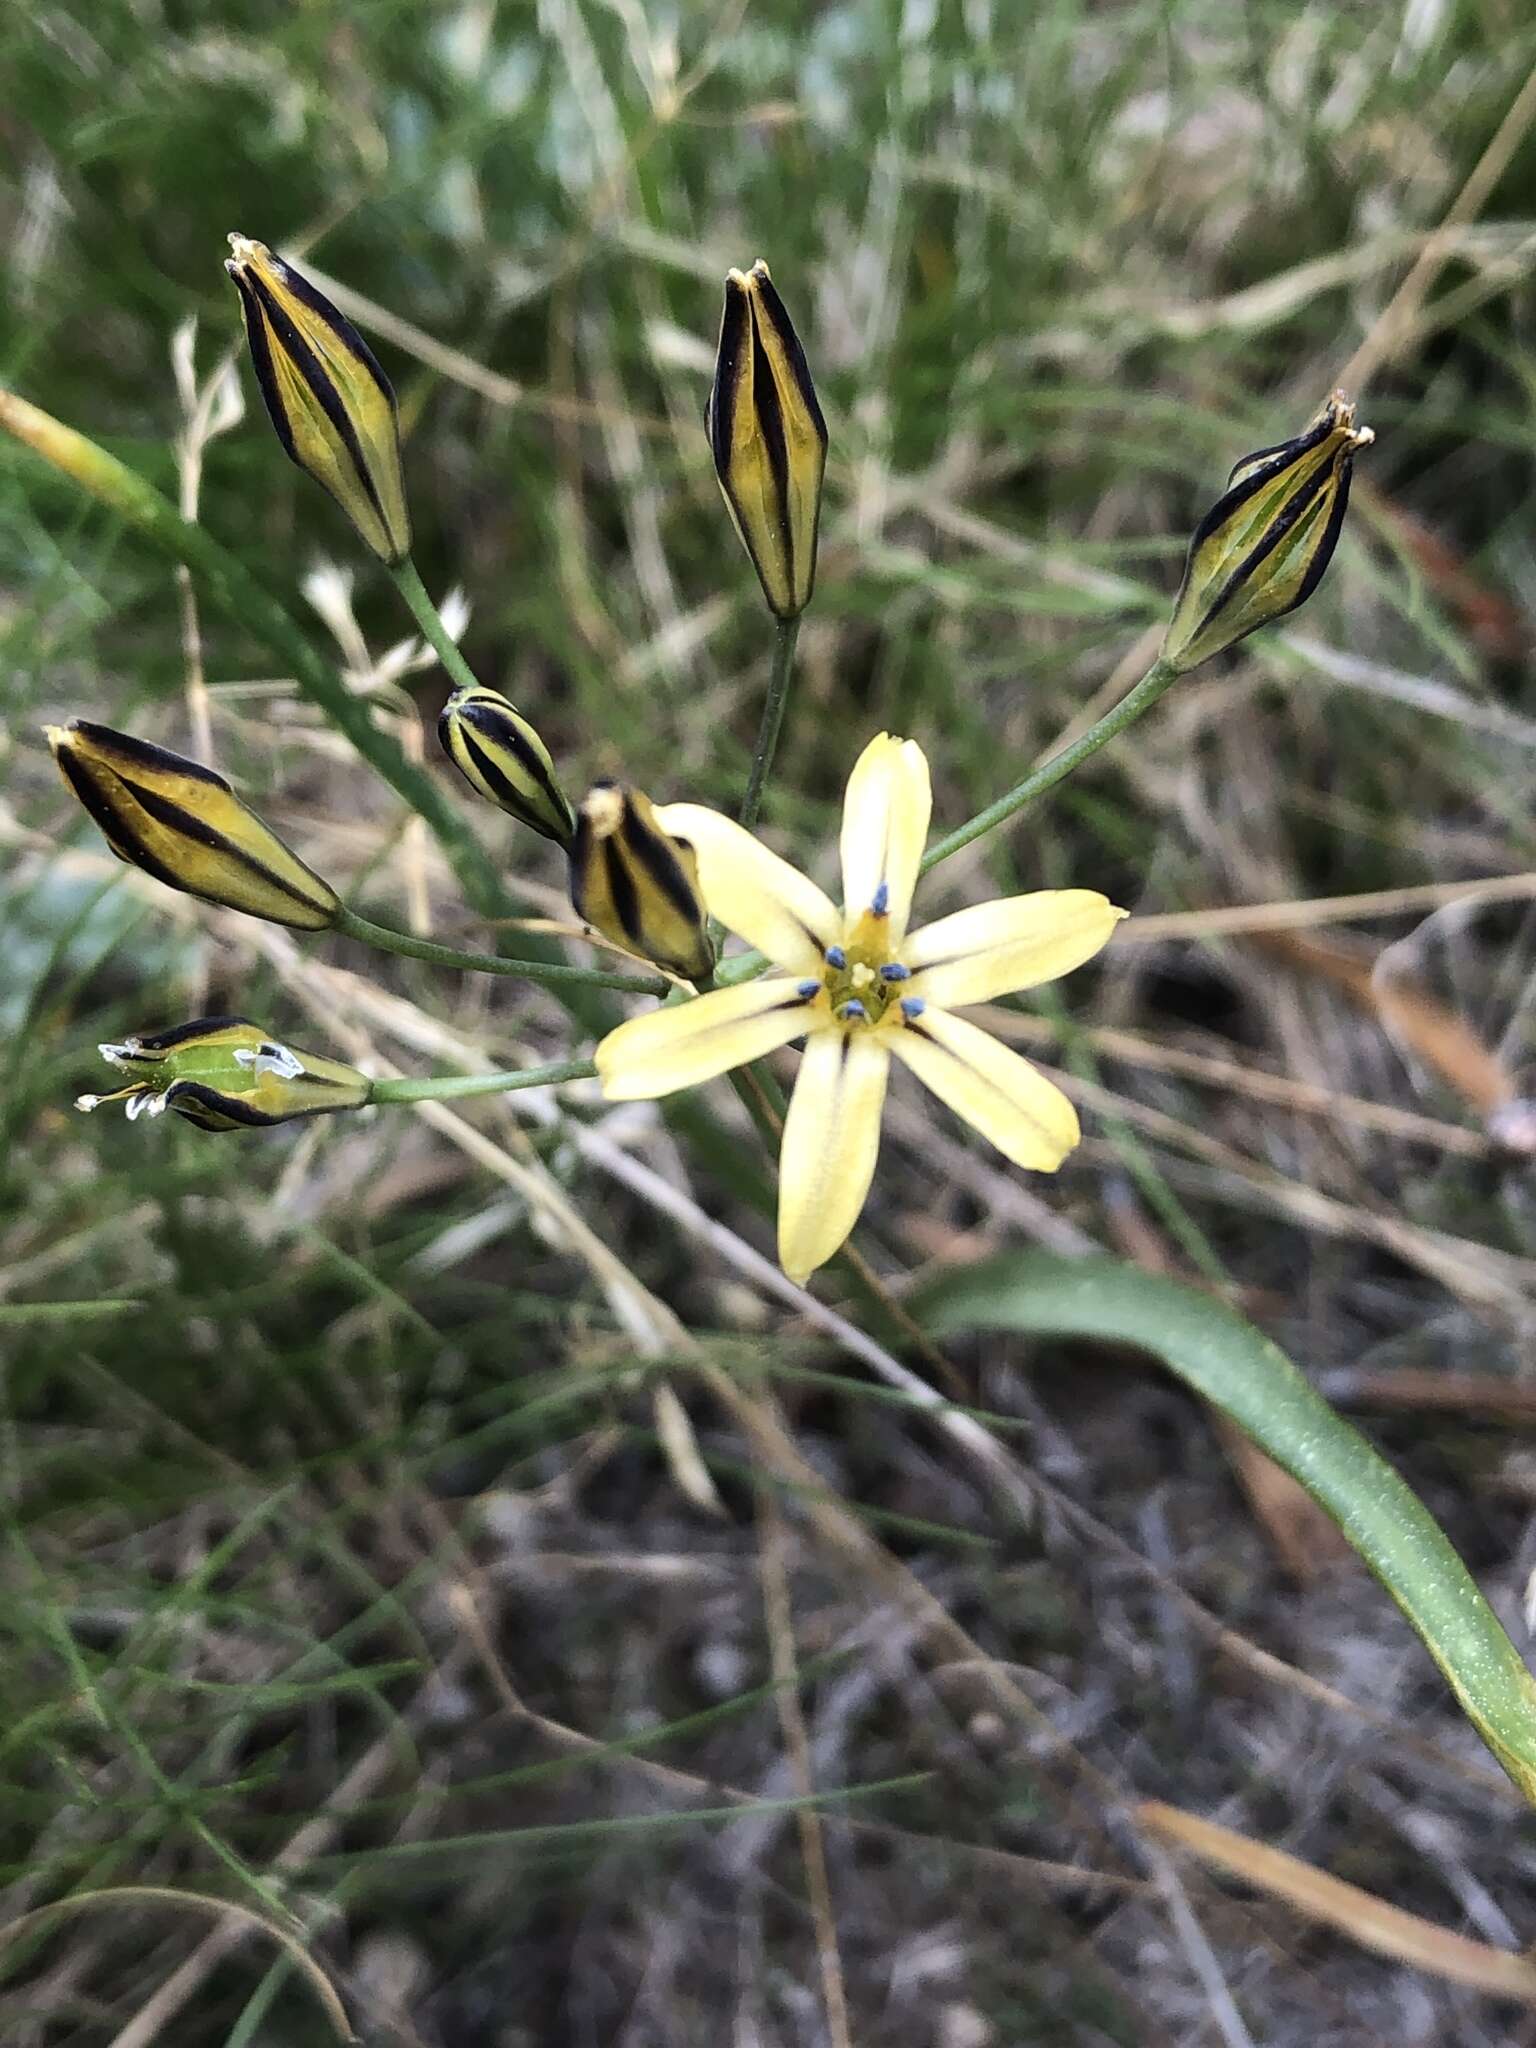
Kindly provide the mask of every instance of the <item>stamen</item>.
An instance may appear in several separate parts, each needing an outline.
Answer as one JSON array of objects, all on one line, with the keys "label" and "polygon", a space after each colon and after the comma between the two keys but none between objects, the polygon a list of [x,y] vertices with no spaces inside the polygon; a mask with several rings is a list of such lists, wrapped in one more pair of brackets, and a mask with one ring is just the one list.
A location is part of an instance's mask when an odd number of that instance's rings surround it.
[{"label": "stamen", "polygon": [[834,945],[826,950],[825,957],[826,963],[836,971],[843,971],[846,967],[846,955],[842,947]]},{"label": "stamen", "polygon": [[819,981],[812,979],[806,979],[797,984],[797,994],[803,1000],[808,1001],[814,998],[820,991],[822,985]]},{"label": "stamen", "polygon": [[855,998],[847,1001],[841,1007],[840,1014],[845,1021],[867,1021],[867,1014],[864,1004]]},{"label": "stamen", "polygon": [[889,890],[888,883],[882,880],[876,889],[872,903],[872,911],[875,916],[884,916],[888,913],[889,901]]},{"label": "stamen", "polygon": [[923,1014],[927,1006],[925,999],[918,997],[908,997],[901,999],[900,1006],[903,1016],[909,1021],[914,1021]]},{"label": "stamen", "polygon": [[889,962],[882,965],[879,970],[881,979],[887,982],[899,982],[910,978],[911,970],[900,962]]}]

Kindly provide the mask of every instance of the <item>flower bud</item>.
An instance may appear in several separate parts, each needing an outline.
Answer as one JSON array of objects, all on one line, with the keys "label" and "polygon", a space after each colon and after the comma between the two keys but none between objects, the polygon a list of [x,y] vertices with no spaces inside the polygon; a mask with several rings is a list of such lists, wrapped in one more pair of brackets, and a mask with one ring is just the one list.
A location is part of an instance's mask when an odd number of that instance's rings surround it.
[{"label": "flower bud", "polygon": [[130,1122],[142,1114],[156,1117],[169,1108],[208,1131],[267,1126],[297,1118],[362,1107],[370,1099],[372,1084],[363,1073],[343,1063],[287,1047],[244,1018],[208,1017],[171,1030],[98,1047],[104,1059],[132,1077],[126,1085],[105,1095],[77,1097],[76,1107],[87,1112],[104,1103],[123,1101]]},{"label": "flower bud", "polygon": [[658,825],[649,799],[639,790],[606,782],[597,784],[580,807],[570,859],[571,896],[579,916],[597,932],[681,978],[697,982],[711,974],[715,957],[698,883],[696,855],[689,841],[667,835]]},{"label": "flower bud", "polygon": [[228,237],[233,254],[224,266],[239,291],[253,365],[271,421],[288,456],[335,497],[367,545],[387,563],[398,563],[409,553],[411,540],[401,464],[396,403],[392,388],[361,334],[304,276],[260,242],[233,233]]},{"label": "flower bud", "polygon": [[733,269],[727,275],[715,379],[706,410],[706,426],[721,487],[741,539],[757,571],[769,607],[780,619],[796,618],[810,601],[814,585],[819,510],[828,436],[803,351],[766,266],[760,259],[747,274]]},{"label": "flower bud", "polygon": [[552,760],[538,733],[500,692],[485,686],[456,688],[439,717],[438,734],[444,750],[478,794],[539,833],[568,849],[575,829],[573,810],[556,778]]},{"label": "flower bud", "polygon": [[1188,671],[1262,626],[1295,610],[1315,590],[1334,552],[1345,515],[1354,455],[1374,440],[1372,429],[1355,426],[1355,405],[1336,391],[1298,439],[1245,456],[1231,472],[1226,492],[1198,526],[1190,546],[1182,584],[1162,649],[1162,660],[1176,671]]},{"label": "flower bud", "polygon": [[45,732],[64,779],[100,828],[114,853],[167,885],[205,900],[289,927],[314,930],[332,925],[341,906],[335,891],[302,862],[244,803],[221,776],[200,764],[168,750],[78,718]]}]

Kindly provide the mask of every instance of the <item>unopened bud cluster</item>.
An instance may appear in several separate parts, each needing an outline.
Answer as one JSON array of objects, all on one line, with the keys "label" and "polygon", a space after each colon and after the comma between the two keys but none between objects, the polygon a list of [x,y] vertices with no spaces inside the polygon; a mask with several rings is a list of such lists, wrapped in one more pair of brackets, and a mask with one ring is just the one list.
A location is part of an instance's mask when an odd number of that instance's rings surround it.
[{"label": "unopened bud cluster", "polygon": [[[563,849],[575,911],[594,934],[688,982],[708,981],[716,960],[693,845],[662,827],[647,795],[624,782],[601,782],[573,807],[539,731],[503,693],[467,682],[450,695],[437,724],[443,750],[476,794]],[[227,269],[239,292],[253,368],[284,451],[341,506],[367,546],[416,591],[395,394],[363,337],[311,280],[261,242],[233,234]],[[314,931],[350,921],[338,895],[208,766],[102,725],[76,718],[47,732],[61,774],[117,855],[174,890],[294,929]],[[828,434],[804,351],[764,262],[729,273],[705,428],[721,491],[786,646],[813,592]],[[1185,672],[1301,604],[1318,585],[1340,537],[1354,456],[1374,438],[1337,392],[1297,438],[1243,458],[1195,533],[1160,659],[1164,676]],[[80,1101],[124,1100],[130,1117],[171,1109],[206,1128],[251,1127],[366,1104],[371,1086],[356,1069],[290,1048],[243,1019],[214,1018],[100,1049],[130,1080],[113,1094]]]}]

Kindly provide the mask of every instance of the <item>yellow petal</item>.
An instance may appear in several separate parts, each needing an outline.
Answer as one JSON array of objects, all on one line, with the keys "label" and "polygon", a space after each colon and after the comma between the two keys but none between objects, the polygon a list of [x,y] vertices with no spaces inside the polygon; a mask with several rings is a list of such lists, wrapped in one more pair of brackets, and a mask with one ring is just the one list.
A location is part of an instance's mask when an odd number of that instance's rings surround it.
[{"label": "yellow petal", "polygon": [[1072,970],[1101,950],[1124,913],[1098,892],[1077,889],[1039,892],[972,906],[913,933],[902,949],[902,959],[914,972],[902,991],[950,1008],[991,1000],[998,995],[1047,983]]},{"label": "yellow petal", "polygon": [[1039,1171],[1055,1171],[1081,1137],[1076,1112],[1061,1091],[1027,1062],[974,1024],[937,1008],[929,1008],[889,1036],[890,1047],[943,1102],[983,1134],[1016,1165]]},{"label": "yellow petal", "polygon": [[816,1032],[808,1039],[788,1111],[781,1149],[778,1236],[780,1263],[790,1278],[801,1284],[842,1246],[862,1210],[874,1174],[889,1064],[886,1040],[862,1029],[846,1033],[830,1027]]},{"label": "yellow petal", "polygon": [[647,1099],[667,1094],[712,1078],[781,1046],[808,1029],[813,1013],[794,981],[770,978],[706,994],[687,1002],[652,1011],[623,1023],[600,1042],[594,1057],[605,1095],[612,1100]]},{"label": "yellow petal", "polygon": [[838,944],[842,935],[841,919],[822,890],[728,817],[699,805],[677,803],[660,807],[655,814],[664,832],[691,844],[697,857],[699,886],[709,913],[787,972],[802,976],[820,973],[827,948]]},{"label": "yellow petal", "polygon": [[869,743],[854,767],[845,792],[841,844],[845,912],[850,921],[884,903],[888,942],[895,947],[905,935],[912,897],[927,836],[931,806],[930,778],[926,758],[916,743],[882,733]]}]

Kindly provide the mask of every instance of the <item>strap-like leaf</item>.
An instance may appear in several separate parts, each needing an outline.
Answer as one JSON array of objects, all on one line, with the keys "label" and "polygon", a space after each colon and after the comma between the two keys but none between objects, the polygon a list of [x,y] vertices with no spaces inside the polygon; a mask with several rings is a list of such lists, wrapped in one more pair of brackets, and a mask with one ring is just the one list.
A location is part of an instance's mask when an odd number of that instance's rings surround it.
[{"label": "strap-like leaf", "polygon": [[1149,1350],[1297,1479],[1335,1521],[1417,1630],[1477,1730],[1525,1796],[1536,1805],[1536,1681],[1438,1524],[1394,1470],[1323,1400],[1280,1349],[1224,1305],[1186,1286],[1109,1260],[1067,1258],[1032,1252],[1007,1254],[945,1276],[909,1303],[918,1320],[938,1335],[982,1328],[1095,1339]]}]

